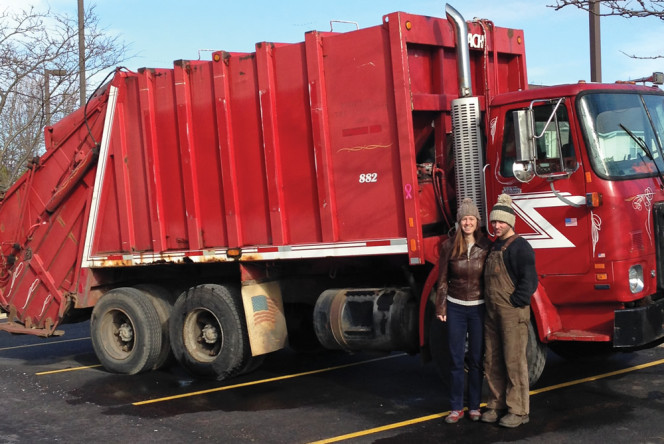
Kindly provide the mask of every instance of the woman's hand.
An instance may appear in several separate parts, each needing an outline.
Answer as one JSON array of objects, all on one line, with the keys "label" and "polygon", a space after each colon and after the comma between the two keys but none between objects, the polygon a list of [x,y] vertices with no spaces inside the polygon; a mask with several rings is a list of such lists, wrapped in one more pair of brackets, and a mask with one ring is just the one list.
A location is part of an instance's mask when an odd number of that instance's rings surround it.
[{"label": "woman's hand", "polygon": [[437,315],[437,318],[442,322],[446,322],[446,315]]}]

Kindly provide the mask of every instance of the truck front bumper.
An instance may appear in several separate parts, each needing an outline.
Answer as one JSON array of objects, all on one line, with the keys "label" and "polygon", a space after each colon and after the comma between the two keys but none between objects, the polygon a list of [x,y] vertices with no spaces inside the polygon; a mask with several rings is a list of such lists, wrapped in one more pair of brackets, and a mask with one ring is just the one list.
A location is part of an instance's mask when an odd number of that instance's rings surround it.
[{"label": "truck front bumper", "polygon": [[614,333],[613,346],[617,348],[637,348],[657,341],[664,338],[664,297],[648,305],[627,309],[615,310]]}]

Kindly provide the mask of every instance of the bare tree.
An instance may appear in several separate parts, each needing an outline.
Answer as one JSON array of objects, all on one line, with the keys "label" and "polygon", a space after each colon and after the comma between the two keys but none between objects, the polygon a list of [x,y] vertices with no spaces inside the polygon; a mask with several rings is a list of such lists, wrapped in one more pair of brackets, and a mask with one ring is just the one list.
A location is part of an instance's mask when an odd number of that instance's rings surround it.
[{"label": "bare tree", "polygon": [[[557,10],[571,6],[590,12],[592,8],[592,3],[599,3],[603,8],[598,16],[617,16],[625,18],[640,18],[653,17],[664,21],[664,0],[556,0],[556,5],[547,5]],[[623,51],[624,54],[633,59],[657,59],[664,58],[664,55],[646,56],[639,56],[635,54],[628,54]]]},{"label": "bare tree", "polygon": [[[600,4],[604,7],[604,12],[598,14],[602,16],[620,16],[626,18],[630,18],[635,17],[639,18],[648,17],[655,17],[664,21],[664,0],[598,0]],[[556,0],[556,5],[551,5],[556,11],[568,6],[573,6],[586,11],[590,11],[593,0]]]},{"label": "bare tree", "polygon": [[[43,151],[43,130],[50,114],[52,123],[77,108],[80,88],[78,61],[78,27],[77,18],[50,12],[41,12],[31,8],[25,10],[0,12],[0,192],[5,191],[23,172],[28,161]],[[125,59],[127,46],[114,36],[105,35],[92,6],[85,11],[85,52],[86,74],[88,79],[116,65]],[[50,104],[49,109],[45,109],[46,98]]]}]

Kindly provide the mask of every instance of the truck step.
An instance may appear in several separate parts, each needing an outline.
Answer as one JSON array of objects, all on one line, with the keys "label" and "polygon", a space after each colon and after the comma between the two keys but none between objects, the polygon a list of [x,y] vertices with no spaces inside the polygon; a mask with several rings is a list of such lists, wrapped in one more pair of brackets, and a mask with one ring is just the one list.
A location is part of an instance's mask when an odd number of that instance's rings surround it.
[{"label": "truck step", "polygon": [[597,342],[607,342],[612,339],[607,335],[581,330],[568,330],[566,331],[557,331],[550,334],[547,338],[550,341],[574,341]]}]

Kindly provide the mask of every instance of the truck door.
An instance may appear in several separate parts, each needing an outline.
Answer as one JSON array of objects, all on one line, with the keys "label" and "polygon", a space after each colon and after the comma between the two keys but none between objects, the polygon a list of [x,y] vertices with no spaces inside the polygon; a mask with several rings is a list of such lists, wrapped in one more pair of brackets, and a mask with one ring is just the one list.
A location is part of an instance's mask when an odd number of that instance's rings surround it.
[{"label": "truck door", "polygon": [[[590,265],[592,216],[585,204],[585,183],[579,148],[580,144],[574,126],[570,124],[569,111],[565,102],[547,101],[533,105],[534,131],[537,137],[535,157],[530,164],[532,179],[527,182],[521,182],[515,177],[514,168],[516,157],[515,130],[513,113],[517,108],[500,108],[493,117],[497,135],[495,139],[489,138],[487,146],[487,160],[489,164],[485,170],[485,181],[487,188],[487,216],[500,193],[511,195],[516,216],[515,231],[528,240],[535,250],[537,267],[539,275],[571,275],[587,273]],[[487,226],[490,236],[492,229],[488,220]]]}]

